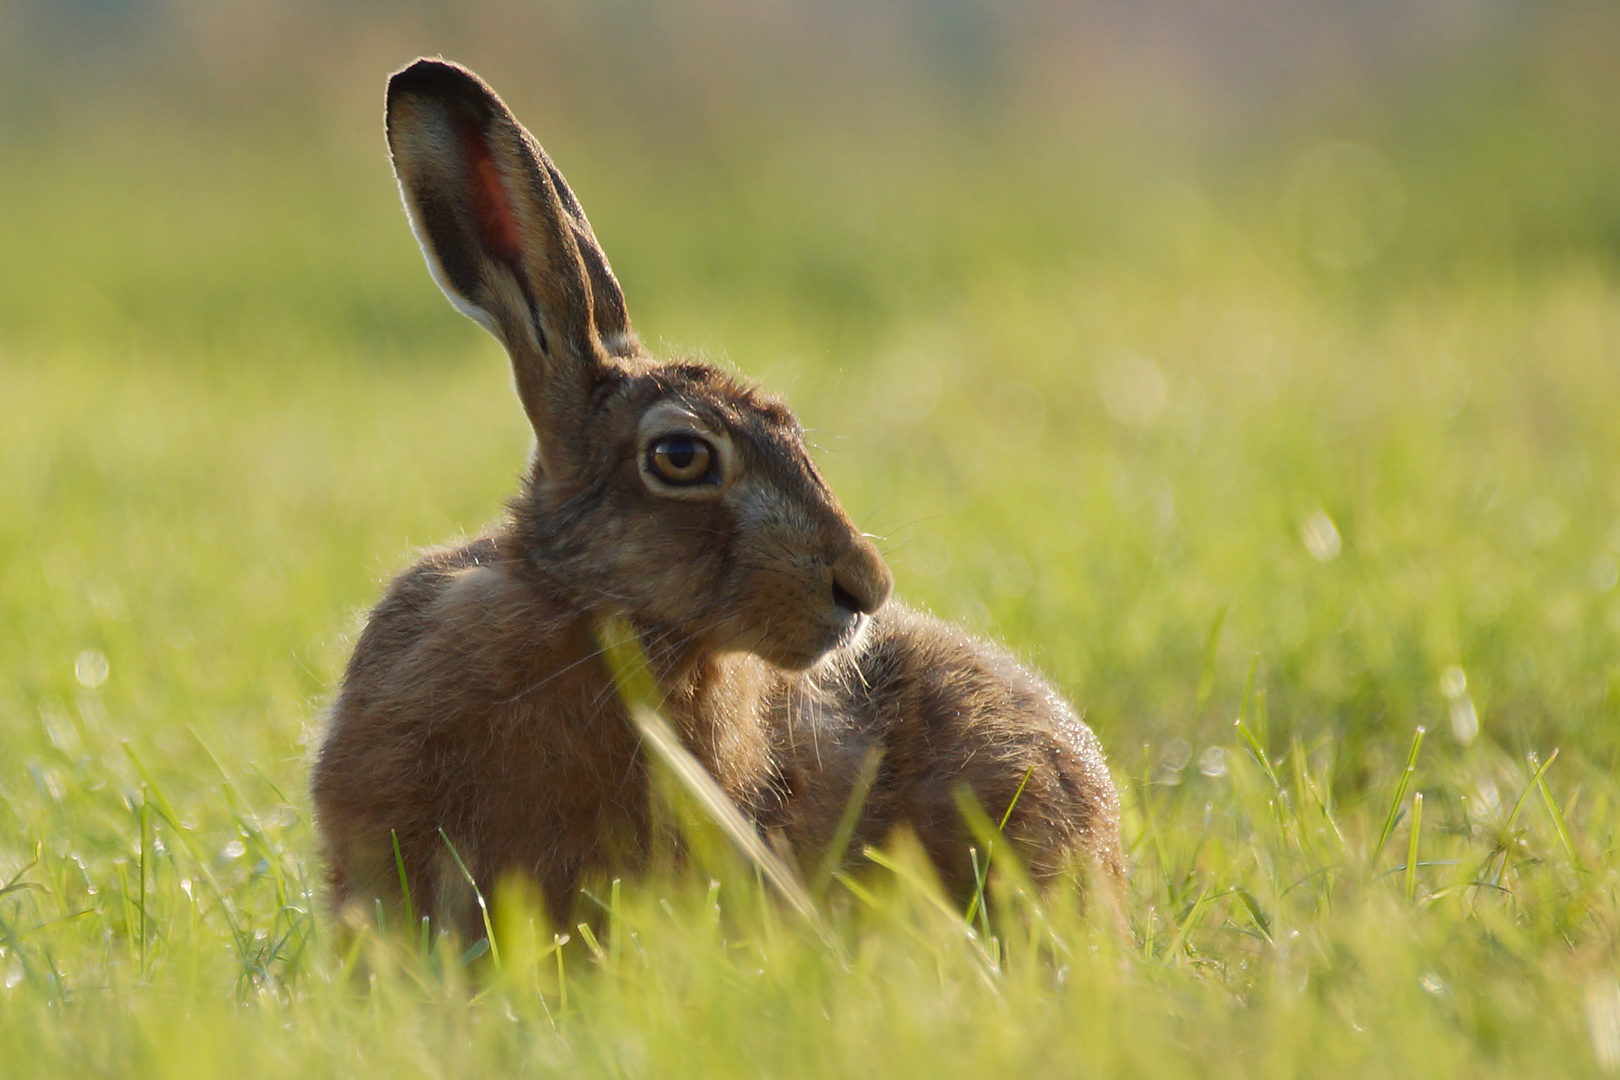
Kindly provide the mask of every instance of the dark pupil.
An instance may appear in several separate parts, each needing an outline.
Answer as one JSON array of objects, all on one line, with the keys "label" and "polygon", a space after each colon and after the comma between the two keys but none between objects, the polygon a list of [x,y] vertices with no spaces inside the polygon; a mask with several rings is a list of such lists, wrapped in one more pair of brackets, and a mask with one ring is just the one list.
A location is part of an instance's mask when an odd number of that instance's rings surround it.
[{"label": "dark pupil", "polygon": [[673,438],[665,441],[662,447],[662,451],[669,464],[677,471],[684,471],[692,465],[697,455],[696,443],[691,438]]}]

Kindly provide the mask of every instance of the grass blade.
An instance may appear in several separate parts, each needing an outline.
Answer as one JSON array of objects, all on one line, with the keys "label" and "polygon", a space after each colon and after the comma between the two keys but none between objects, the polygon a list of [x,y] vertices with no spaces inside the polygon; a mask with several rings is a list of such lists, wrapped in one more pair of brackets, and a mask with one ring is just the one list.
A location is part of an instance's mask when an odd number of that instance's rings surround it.
[{"label": "grass blade", "polygon": [[1376,862],[1394,829],[1402,803],[1411,781],[1426,731],[1420,724],[1415,730],[1414,738],[1403,770],[1398,780],[1396,790],[1378,840],[1368,861],[1369,865]]},{"label": "grass blade", "polygon": [[1412,808],[1408,849],[1405,873],[1405,896],[1409,903],[1415,899],[1415,873],[1417,865],[1421,830],[1423,806],[1423,794],[1419,792],[1414,794]]},{"label": "grass blade", "polygon": [[1165,954],[1165,958],[1171,958],[1179,954],[1186,943],[1189,936],[1199,923],[1210,901],[1210,895],[1213,888],[1213,881],[1207,881],[1199,897],[1192,905],[1179,925]]},{"label": "grass blade", "polygon": [[[1246,678],[1239,714],[1235,721],[1235,727],[1276,791],[1282,791],[1283,786],[1271,763],[1264,747],[1266,728],[1263,687],[1257,694],[1255,687],[1260,656],[1257,652],[1252,658]],[[1249,722],[1251,705],[1253,706],[1255,723],[1252,728]]]},{"label": "grass blade", "polygon": [[149,798],[143,789],[139,818],[139,860],[138,871],[140,876],[139,891],[140,910],[139,931],[139,969],[143,976],[146,972],[148,927],[148,858],[150,843]]},{"label": "grass blade", "polygon": [[1544,766],[1535,773],[1534,782],[1552,818],[1559,839],[1569,858],[1577,867],[1581,865],[1566,818],[1551,792],[1545,779],[1546,770],[1558,756],[1559,750],[1555,747]]},{"label": "grass blade", "polygon": [[819,913],[810,894],[793,869],[765,844],[759,834],[659,713],[643,705],[629,708],[631,720],[649,748],[792,907],[830,944],[834,942]]},{"label": "grass blade", "polygon": [[[1023,776],[993,834],[979,836],[980,842],[985,845],[982,873],[975,860],[976,888],[964,917],[970,925],[984,904],[984,889],[988,882],[991,863],[997,844],[1003,838],[1005,828],[1034,771],[1032,765]],[[963,784],[953,793],[960,808],[967,814],[965,807],[970,805],[983,813],[970,789]]]},{"label": "grass blade", "polygon": [[686,746],[662,714],[661,700],[645,654],[632,628],[621,620],[611,620],[598,626],[597,640],[630,718],[645,745],[795,911],[799,913],[828,946],[837,949],[837,942],[821,916],[812,897],[794,869],[767,846],[757,830]]},{"label": "grass blade", "polygon": [[408,934],[409,928],[416,927],[416,922],[410,889],[396,830],[390,829],[392,848],[405,909],[405,924]]},{"label": "grass blade", "polygon": [[496,943],[491,917],[485,897],[445,831],[441,828],[439,834],[461,873],[472,890],[480,908],[490,955],[497,970],[501,969],[501,959]]},{"label": "grass blade", "polygon": [[842,861],[876,778],[883,756],[883,747],[874,745],[867,751],[830,843],[812,880],[810,888],[812,895],[819,899],[824,897]]}]

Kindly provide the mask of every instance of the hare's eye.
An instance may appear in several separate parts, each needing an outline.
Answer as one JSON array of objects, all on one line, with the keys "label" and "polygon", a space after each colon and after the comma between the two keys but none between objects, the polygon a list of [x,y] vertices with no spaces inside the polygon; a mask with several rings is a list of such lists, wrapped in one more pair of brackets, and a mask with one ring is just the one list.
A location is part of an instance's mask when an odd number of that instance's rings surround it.
[{"label": "hare's eye", "polygon": [[707,442],[691,436],[676,435],[665,437],[654,443],[649,452],[649,464],[660,479],[674,485],[690,485],[712,481],[712,467],[715,455]]}]

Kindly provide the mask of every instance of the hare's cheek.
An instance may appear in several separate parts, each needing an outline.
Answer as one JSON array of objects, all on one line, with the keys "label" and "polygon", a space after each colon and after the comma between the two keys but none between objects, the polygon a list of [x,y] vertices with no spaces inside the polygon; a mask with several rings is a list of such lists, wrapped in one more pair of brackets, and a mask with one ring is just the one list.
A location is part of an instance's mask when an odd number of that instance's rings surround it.
[{"label": "hare's cheek", "polygon": [[756,653],[768,660],[793,669],[807,668],[845,640],[852,628],[845,619],[832,619],[827,616],[828,605],[815,583],[826,574],[824,568],[778,563],[751,574],[747,580],[738,582],[731,635],[735,647]]},{"label": "hare's cheek", "polygon": [[639,616],[673,627],[701,628],[706,610],[713,610],[716,593],[721,589],[721,577],[715,559],[696,556],[655,528],[626,530],[616,535],[603,534],[611,541],[611,547],[598,562],[586,559],[577,567],[580,579],[587,579],[608,603],[625,606]]}]

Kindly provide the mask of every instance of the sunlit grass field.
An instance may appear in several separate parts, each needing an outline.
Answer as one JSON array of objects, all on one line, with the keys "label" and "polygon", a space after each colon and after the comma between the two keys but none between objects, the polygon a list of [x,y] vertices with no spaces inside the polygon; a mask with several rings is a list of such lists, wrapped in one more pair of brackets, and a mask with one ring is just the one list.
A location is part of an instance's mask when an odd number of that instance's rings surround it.
[{"label": "sunlit grass field", "polygon": [[601,901],[599,928],[498,926],[498,956],[397,932],[345,934],[324,918],[306,785],[307,759],[363,610],[418,547],[472,533],[498,517],[529,442],[499,349],[436,294],[399,214],[380,143],[249,142],[166,129],[146,117],[0,160],[0,745],[0,1069],[6,1076],[1567,1076],[1620,1068],[1616,827],[1620,825],[1620,270],[1592,245],[1526,245],[1484,226],[1499,203],[1398,151],[1304,147],[1202,185],[1069,157],[969,154],[947,134],[886,156],[828,142],[637,164],[536,124],[589,210],[649,344],[731,365],[783,395],[804,419],[835,491],[888,555],[905,598],[1004,642],[1059,683],[1102,737],[1127,809],[1127,933],[1004,887],[989,919],[951,909],[900,842],[830,889],[825,942],[735,862],[714,851],[681,876],[624,881]]}]

